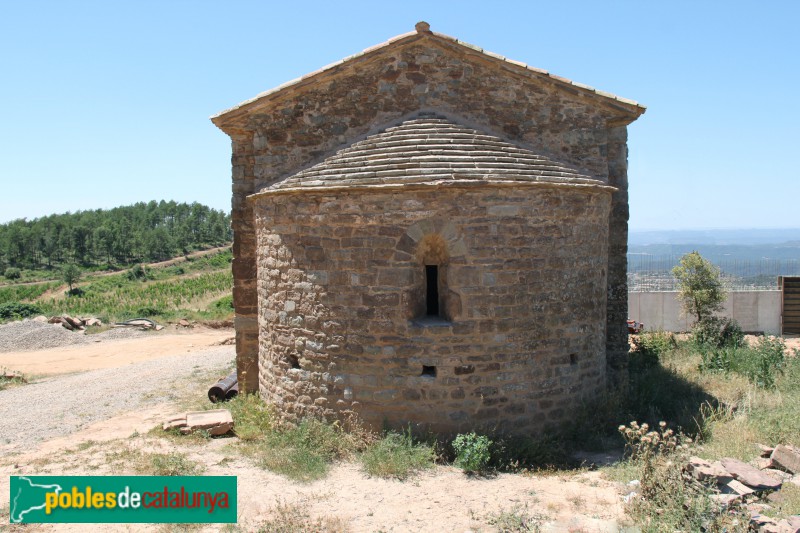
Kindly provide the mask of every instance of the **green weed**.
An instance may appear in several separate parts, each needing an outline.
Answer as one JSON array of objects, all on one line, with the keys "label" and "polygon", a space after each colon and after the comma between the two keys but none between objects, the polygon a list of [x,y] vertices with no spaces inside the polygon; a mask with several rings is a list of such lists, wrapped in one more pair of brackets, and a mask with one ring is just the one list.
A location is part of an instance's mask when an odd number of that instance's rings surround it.
[{"label": "green weed", "polygon": [[230,410],[233,418],[236,435],[243,441],[256,441],[262,439],[269,432],[273,429],[273,409],[267,404],[256,394],[240,394],[233,399],[225,403],[225,408]]},{"label": "green weed", "polygon": [[434,464],[436,456],[434,447],[428,444],[414,441],[410,432],[401,433],[389,432],[368,447],[361,457],[361,461],[366,471],[369,475],[385,478],[407,479],[413,473],[423,469],[431,468]]},{"label": "green weed", "polygon": [[734,372],[746,377],[756,386],[764,388],[774,388],[776,384],[776,379],[783,371],[785,359],[785,344],[783,340],[775,337],[761,337],[754,346],[726,347],[709,347],[705,345],[698,347],[701,357],[701,361],[698,367],[700,371],[709,372]]},{"label": "green weed", "polygon": [[454,465],[469,473],[478,473],[486,471],[491,459],[491,449],[493,442],[487,436],[481,435],[472,432],[467,434],[460,434],[453,440],[452,445],[456,456]]},{"label": "green weed", "polygon": [[335,460],[345,458],[359,447],[353,436],[339,426],[314,419],[305,419],[296,426],[289,426],[267,433],[259,443],[256,452],[256,458],[259,466],[299,481],[311,481],[324,477],[327,473],[330,463]]},{"label": "green weed", "polygon": [[237,446],[239,451],[253,458],[258,466],[300,481],[310,481],[324,477],[333,461],[345,458],[364,448],[367,441],[365,435],[358,431],[346,431],[341,424],[327,422],[311,418],[303,420],[297,425],[282,423],[275,419],[271,408],[256,395],[240,395],[225,405],[231,410],[234,419],[236,435],[241,439]]}]

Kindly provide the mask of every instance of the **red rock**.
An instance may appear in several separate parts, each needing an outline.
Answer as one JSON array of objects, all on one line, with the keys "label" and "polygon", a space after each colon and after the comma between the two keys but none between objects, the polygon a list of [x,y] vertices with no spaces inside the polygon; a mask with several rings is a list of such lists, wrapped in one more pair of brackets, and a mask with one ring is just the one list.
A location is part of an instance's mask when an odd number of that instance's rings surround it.
[{"label": "red rock", "polygon": [[774,447],[767,446],[762,444],[757,444],[758,449],[759,448],[761,457],[770,457],[770,456],[774,450]]},{"label": "red rock", "polygon": [[739,460],[731,458],[724,458],[720,461],[723,468],[731,474],[733,478],[753,489],[757,491],[764,490],[777,490],[781,487],[782,482],[750,465]]},{"label": "red rock", "polygon": [[778,527],[781,533],[800,533],[800,516],[794,515],[781,520],[778,523]]},{"label": "red rock", "polygon": [[791,447],[782,445],[777,445],[773,451],[770,457],[774,468],[778,468],[793,474],[797,474],[800,473],[800,452]]},{"label": "red rock", "polygon": [[691,474],[694,479],[701,481],[713,480],[719,484],[724,484],[729,481],[733,480],[733,476],[727,472],[719,461],[712,463],[703,459],[692,456],[687,465],[686,470]]}]

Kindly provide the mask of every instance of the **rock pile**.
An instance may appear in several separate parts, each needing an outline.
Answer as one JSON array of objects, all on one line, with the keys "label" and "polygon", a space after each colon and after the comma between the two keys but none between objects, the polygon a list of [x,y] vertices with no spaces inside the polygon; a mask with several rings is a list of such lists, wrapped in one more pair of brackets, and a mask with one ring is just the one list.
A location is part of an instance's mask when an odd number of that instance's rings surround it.
[{"label": "rock pile", "polygon": [[43,316],[35,317],[35,321],[43,322],[45,321],[51,324],[59,324],[66,329],[73,331],[82,331],[87,327],[98,326],[102,326],[102,321],[94,317],[80,318],[64,315],[60,316],[54,316],[48,319]]},{"label": "rock pile", "polygon": [[780,490],[785,481],[800,485],[800,450],[790,446],[779,445],[774,448],[761,446],[762,458],[758,463],[760,468],[733,458],[726,458],[712,462],[696,457],[691,457],[684,470],[693,478],[708,485],[715,485],[720,493],[711,496],[724,505],[739,503],[745,504],[751,515],[751,528],[762,533],[800,533],[800,516],[796,515],[777,521],[761,513],[770,509],[769,502],[781,501]]}]

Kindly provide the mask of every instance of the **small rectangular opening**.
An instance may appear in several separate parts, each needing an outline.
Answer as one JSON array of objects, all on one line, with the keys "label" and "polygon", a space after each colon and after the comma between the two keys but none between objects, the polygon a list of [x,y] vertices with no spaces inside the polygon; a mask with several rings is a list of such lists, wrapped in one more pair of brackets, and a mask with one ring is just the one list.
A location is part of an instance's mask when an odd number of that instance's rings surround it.
[{"label": "small rectangular opening", "polygon": [[423,365],[422,370],[421,376],[427,376],[436,377],[437,372],[436,370],[436,366],[431,366]]},{"label": "small rectangular opening", "polygon": [[439,274],[437,265],[425,265],[426,281],[426,316],[439,316],[439,292],[438,288],[439,284]]},{"label": "small rectangular opening", "polygon": [[570,365],[576,365],[578,362],[578,358],[577,354],[573,353],[569,355],[570,361]]}]

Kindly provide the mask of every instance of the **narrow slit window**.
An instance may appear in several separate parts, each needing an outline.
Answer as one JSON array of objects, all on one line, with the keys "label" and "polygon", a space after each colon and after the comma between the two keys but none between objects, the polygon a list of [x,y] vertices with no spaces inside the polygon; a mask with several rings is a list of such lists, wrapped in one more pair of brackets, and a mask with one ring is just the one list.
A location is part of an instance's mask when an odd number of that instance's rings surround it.
[{"label": "narrow slit window", "polygon": [[439,305],[439,270],[438,265],[425,265],[426,277],[426,316],[440,316]]}]

